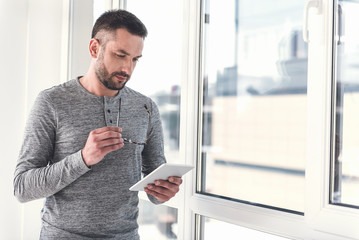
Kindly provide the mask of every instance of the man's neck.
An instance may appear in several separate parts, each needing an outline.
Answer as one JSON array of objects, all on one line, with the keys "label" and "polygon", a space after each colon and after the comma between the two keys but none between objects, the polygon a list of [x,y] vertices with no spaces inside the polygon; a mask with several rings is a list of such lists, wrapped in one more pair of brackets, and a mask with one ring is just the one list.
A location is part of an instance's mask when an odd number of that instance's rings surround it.
[{"label": "man's neck", "polygon": [[101,96],[114,97],[118,94],[118,90],[111,90],[107,88],[98,80],[96,75],[88,72],[87,74],[79,79],[80,84],[89,92],[97,96]]}]

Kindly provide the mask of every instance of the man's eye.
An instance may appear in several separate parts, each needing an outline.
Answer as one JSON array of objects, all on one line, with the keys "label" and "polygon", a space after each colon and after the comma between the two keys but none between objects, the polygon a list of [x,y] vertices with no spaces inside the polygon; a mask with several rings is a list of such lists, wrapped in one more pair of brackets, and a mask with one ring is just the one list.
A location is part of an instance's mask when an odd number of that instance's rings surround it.
[{"label": "man's eye", "polygon": [[134,58],[133,61],[134,62],[138,62],[140,60],[138,58]]},{"label": "man's eye", "polygon": [[125,56],[126,55],[122,55],[116,54],[116,57],[120,58],[124,58]]}]

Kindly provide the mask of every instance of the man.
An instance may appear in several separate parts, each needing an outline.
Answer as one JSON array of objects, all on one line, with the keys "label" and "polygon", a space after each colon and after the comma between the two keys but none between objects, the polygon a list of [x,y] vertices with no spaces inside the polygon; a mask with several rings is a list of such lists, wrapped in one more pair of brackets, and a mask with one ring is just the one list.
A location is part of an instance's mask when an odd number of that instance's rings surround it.
[{"label": "man", "polygon": [[[14,192],[20,203],[41,198],[46,198],[42,212],[42,222],[41,239],[118,239],[135,240],[139,239],[137,222],[138,210],[138,194],[127,189],[141,178],[141,172],[146,175],[165,162],[161,122],[157,107],[152,100],[125,86],[142,54],[144,39],[147,35],[147,29],[135,15],[123,10],[105,12],[95,23],[89,45],[89,50],[92,60],[88,71],[85,75],[41,92],[35,102],[26,126],[24,139],[14,177]],[[170,177],[167,181],[159,180],[145,189],[151,201],[156,204],[167,201],[178,193],[182,178]]]}]

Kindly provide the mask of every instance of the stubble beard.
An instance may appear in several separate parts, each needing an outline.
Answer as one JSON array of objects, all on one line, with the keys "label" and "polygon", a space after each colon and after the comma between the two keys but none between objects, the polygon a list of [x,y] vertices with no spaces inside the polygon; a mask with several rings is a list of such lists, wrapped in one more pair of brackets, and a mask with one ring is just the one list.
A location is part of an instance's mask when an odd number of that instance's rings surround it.
[{"label": "stubble beard", "polygon": [[[107,88],[111,90],[118,90],[118,91],[123,89],[130,78],[130,75],[129,75],[122,71],[120,72],[112,72],[110,75],[106,67],[103,62],[103,58],[100,58],[98,62],[99,64],[97,68],[95,70],[96,75],[99,81]],[[116,77],[114,76],[121,76],[126,78],[127,79],[123,82],[119,82],[112,79]]]}]

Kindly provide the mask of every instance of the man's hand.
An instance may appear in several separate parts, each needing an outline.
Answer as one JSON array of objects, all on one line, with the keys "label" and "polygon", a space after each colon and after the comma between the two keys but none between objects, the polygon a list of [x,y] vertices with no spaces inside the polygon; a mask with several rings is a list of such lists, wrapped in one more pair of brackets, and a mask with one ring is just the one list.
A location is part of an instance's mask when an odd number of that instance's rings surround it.
[{"label": "man's hand", "polygon": [[82,150],[82,156],[85,163],[88,167],[97,163],[101,161],[107,153],[114,151],[123,147],[124,146],[124,142],[121,135],[122,129],[118,127],[104,127],[102,128],[96,129],[90,132],[85,146]]},{"label": "man's hand", "polygon": [[179,187],[182,183],[182,179],[179,177],[169,177],[167,181],[165,180],[157,180],[156,179],[155,184],[148,184],[148,188],[145,188],[145,192],[149,194],[154,196],[158,201],[165,202],[169,200],[176,195],[176,194],[179,190]]}]

